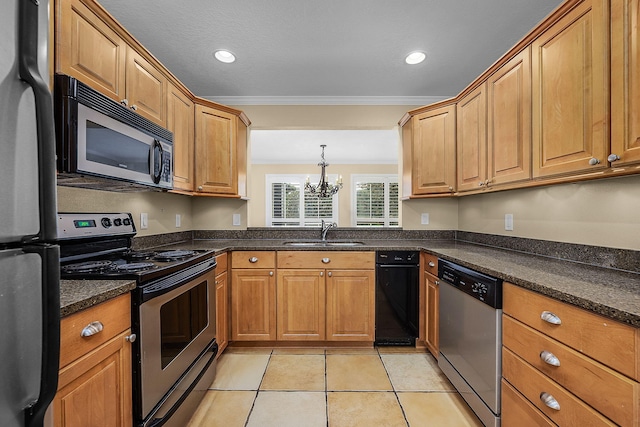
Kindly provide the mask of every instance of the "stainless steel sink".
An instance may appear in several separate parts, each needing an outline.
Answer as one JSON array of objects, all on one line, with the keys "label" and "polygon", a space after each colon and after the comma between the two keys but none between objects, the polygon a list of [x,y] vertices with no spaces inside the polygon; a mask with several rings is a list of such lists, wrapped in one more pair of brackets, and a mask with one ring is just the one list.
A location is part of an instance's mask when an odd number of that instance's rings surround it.
[{"label": "stainless steel sink", "polygon": [[351,241],[292,241],[288,242],[285,242],[284,245],[291,246],[319,247],[336,246],[356,246],[363,245],[363,242]]}]

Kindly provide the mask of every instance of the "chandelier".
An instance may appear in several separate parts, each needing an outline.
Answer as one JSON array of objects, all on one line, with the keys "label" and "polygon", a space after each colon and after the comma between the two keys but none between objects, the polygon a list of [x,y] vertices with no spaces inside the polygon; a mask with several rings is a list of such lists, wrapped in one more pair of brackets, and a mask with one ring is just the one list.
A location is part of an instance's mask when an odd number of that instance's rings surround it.
[{"label": "chandelier", "polygon": [[321,158],[321,162],[317,165],[321,167],[320,182],[315,186],[310,184],[310,180],[308,175],[305,185],[305,190],[308,190],[310,193],[319,197],[330,197],[337,193],[343,186],[341,175],[337,178],[335,184],[328,183],[325,168],[330,165],[325,161],[324,152],[326,145],[320,145],[322,149]]}]

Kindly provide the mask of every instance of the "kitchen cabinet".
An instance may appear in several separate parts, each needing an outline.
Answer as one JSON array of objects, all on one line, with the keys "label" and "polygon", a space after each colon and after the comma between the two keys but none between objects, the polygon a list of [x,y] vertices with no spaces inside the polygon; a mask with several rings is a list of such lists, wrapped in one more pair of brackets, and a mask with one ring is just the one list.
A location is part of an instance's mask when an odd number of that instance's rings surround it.
[{"label": "kitchen cabinet", "polygon": [[486,156],[487,152],[486,143],[486,84],[483,83],[459,100],[456,113],[457,125],[456,141],[457,151],[457,191],[475,190],[486,185]]},{"label": "kitchen cabinet", "polygon": [[609,23],[608,2],[604,0],[585,0],[540,34],[532,43],[532,100],[533,174],[534,178],[593,172],[606,168],[608,164],[606,160],[609,144],[608,113],[608,93]]},{"label": "kitchen cabinet", "polygon": [[93,1],[84,0],[60,0],[57,11],[56,52],[56,71],[73,76],[112,99],[134,110],[139,114],[166,128],[166,104],[167,80],[162,71],[146,56],[129,44],[125,37],[124,31],[103,8]]},{"label": "kitchen cabinet", "polygon": [[640,5],[637,1],[625,0],[611,0],[611,7],[611,143],[612,167],[626,166],[640,162],[640,97]]},{"label": "kitchen cabinet", "polygon": [[194,159],[195,157],[194,130],[195,108],[190,96],[173,84],[170,84],[168,89],[167,112],[167,129],[173,133],[174,180],[174,190],[190,192],[194,191]]},{"label": "kitchen cabinet", "polygon": [[218,358],[223,352],[228,345],[229,337],[229,301],[228,278],[227,266],[228,258],[226,252],[216,257],[217,266],[215,279],[216,299],[216,339],[218,346]]},{"label": "kitchen cabinet", "polygon": [[[126,294],[61,319],[61,348],[58,390],[52,404],[53,418],[55,427],[114,426],[132,426],[132,361],[130,321],[130,296]],[[91,336],[81,336],[82,332],[93,322],[100,322],[103,328]]]},{"label": "kitchen cabinet", "polygon": [[[537,411],[558,425],[637,425],[640,421],[640,371],[640,330],[632,327],[518,287],[505,282],[503,292],[503,379],[510,384],[521,399],[525,399],[533,405]],[[503,414],[512,410],[504,401]],[[560,409],[553,409],[553,405],[559,405]]]},{"label": "kitchen cabinet", "polygon": [[277,288],[277,326],[277,335],[279,340],[373,341],[375,332],[375,261],[373,252],[347,251],[278,251],[277,256],[278,273]]},{"label": "kitchen cabinet", "polygon": [[424,276],[423,278],[425,285],[425,293],[423,296],[425,309],[424,318],[425,324],[424,328],[425,342],[427,348],[435,357],[439,357],[439,280],[437,276],[438,272],[438,261],[436,256],[427,253],[423,253],[421,263]]},{"label": "kitchen cabinet", "polygon": [[234,251],[231,256],[232,277],[231,282],[231,341],[271,341],[276,339],[276,276],[275,251]]},{"label": "kitchen cabinet", "polygon": [[455,191],[456,169],[456,107],[454,102],[450,101],[437,104],[419,112],[411,112],[401,120],[402,132],[402,146],[403,158],[402,171],[403,193],[404,198],[434,195],[450,195]]}]

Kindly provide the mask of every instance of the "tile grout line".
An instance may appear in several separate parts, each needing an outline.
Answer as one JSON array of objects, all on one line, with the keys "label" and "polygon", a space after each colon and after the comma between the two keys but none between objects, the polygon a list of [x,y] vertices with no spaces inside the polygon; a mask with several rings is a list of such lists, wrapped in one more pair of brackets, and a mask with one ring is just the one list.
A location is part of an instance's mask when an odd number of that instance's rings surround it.
[{"label": "tile grout line", "polygon": [[325,404],[325,410],[326,422],[326,426],[329,427],[329,418],[328,397],[328,389],[327,368],[327,355],[326,350],[327,349],[323,350],[324,360],[324,382]]},{"label": "tile grout line", "polygon": [[382,355],[377,347],[376,346],[376,351],[387,376],[388,379],[392,387],[392,390],[399,406],[406,424],[409,427],[409,424],[404,408],[401,403],[398,396],[395,385],[391,379],[390,375],[382,357]]},{"label": "tile grout line", "polygon": [[261,386],[265,376],[274,350],[272,349],[270,353],[269,354],[269,358],[266,365],[259,384],[258,385],[255,396],[250,409],[247,415],[247,417],[244,424],[244,427],[248,427],[248,422],[255,406],[256,401],[260,390],[260,386]]}]

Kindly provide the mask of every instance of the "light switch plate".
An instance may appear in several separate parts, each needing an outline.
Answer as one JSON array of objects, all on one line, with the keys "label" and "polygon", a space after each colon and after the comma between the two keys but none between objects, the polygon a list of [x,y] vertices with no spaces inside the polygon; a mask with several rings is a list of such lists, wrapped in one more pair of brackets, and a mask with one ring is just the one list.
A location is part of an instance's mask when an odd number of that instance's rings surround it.
[{"label": "light switch plate", "polygon": [[429,213],[422,213],[421,216],[421,224],[425,225],[428,224],[429,224]]},{"label": "light switch plate", "polygon": [[241,224],[241,218],[240,214],[233,214],[232,221],[232,225],[235,226],[240,226]]},{"label": "light switch plate", "polygon": [[513,223],[513,214],[505,214],[505,230],[508,231],[513,231],[514,224]]},{"label": "light switch plate", "polygon": [[176,228],[180,228],[181,226],[181,216],[180,214],[176,214],[175,219],[175,224]]},{"label": "light switch plate", "polygon": [[140,229],[147,229],[148,227],[148,213],[141,213],[140,216]]}]

